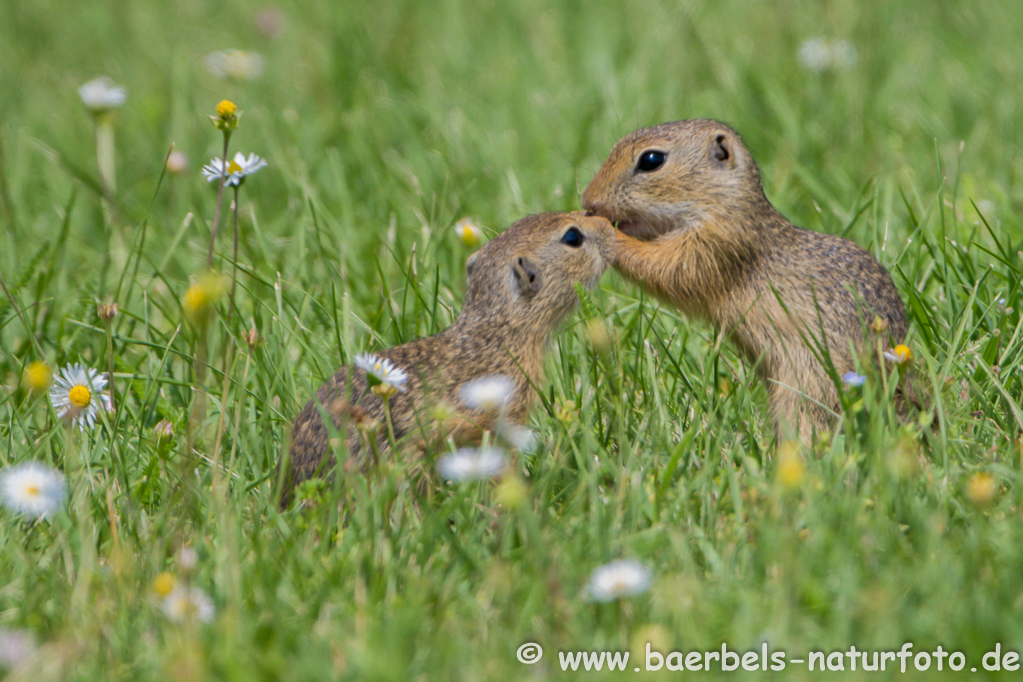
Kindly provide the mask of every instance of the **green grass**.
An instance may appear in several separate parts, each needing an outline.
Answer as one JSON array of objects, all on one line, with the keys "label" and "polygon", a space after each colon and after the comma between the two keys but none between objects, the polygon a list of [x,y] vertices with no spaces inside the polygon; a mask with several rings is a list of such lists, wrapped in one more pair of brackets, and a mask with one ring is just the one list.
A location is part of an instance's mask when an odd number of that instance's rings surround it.
[{"label": "green grass", "polygon": [[[825,3],[671,2],[279,2],[284,29],[272,39],[256,30],[251,3],[14,1],[0,23],[0,273],[10,295],[0,296],[0,468],[39,459],[67,474],[69,504],[51,521],[32,522],[0,508],[0,628],[28,629],[42,648],[15,679],[561,679],[558,650],[721,650],[823,651],[959,649],[976,668],[987,650],[1023,650],[1023,408],[1020,362],[1023,178],[1018,88],[1023,72],[1023,8],[1010,3],[838,2]],[[797,486],[779,482],[764,393],[728,345],[609,274],[552,346],[543,401],[530,420],[543,445],[519,461],[526,502],[511,508],[496,485],[436,486],[422,503],[408,487],[407,461],[341,479],[308,510],[277,510],[274,473],[293,417],[323,379],[355,353],[389,346],[446,328],[460,309],[466,248],[453,237],[453,222],[470,214],[492,235],[528,212],[577,209],[579,194],[618,137],[641,126],[687,117],[718,117],[740,130],[762,168],[768,197],[798,225],[847,236],[874,253],[891,271],[912,318],[913,372],[933,396],[939,428],[897,422],[879,376],[849,398],[845,432],[809,456]],[[220,151],[221,139],[206,118],[224,97],[245,111],[230,148],[269,159],[241,190],[241,243],[235,314],[223,302],[206,334],[185,325],[180,300],[205,263],[217,194],[198,170]],[[85,434],[63,430],[45,399],[16,389],[25,364],[114,366],[118,411]],[[92,122],[75,89],[104,72],[130,91],[116,118],[117,189],[113,211],[104,210]],[[212,595],[218,613],[210,625],[170,623],[150,586],[163,571],[185,579],[179,551],[184,544],[199,552],[191,582]],[[650,591],[625,603],[596,606],[583,593],[592,569],[620,556],[639,559],[655,573]],[[203,67],[208,52],[233,47],[260,51],[266,67],[258,81],[216,81]],[[795,58],[803,41],[818,36],[847,39],[859,56],[850,68],[813,73]],[[588,344],[583,322],[605,316],[617,341],[604,353]],[[998,492],[987,506],[971,500],[968,483],[977,472],[994,476]],[[171,142],[190,159],[184,175],[160,177]],[[214,264],[230,274],[230,222],[222,224]],[[544,645],[542,662],[527,668],[514,655],[527,640]],[[95,306],[110,299],[120,306],[109,341]],[[161,449],[152,429],[163,418],[174,424],[175,441]],[[572,400],[579,413],[559,420],[554,407]],[[252,326],[264,341],[252,349],[241,338]]]}]

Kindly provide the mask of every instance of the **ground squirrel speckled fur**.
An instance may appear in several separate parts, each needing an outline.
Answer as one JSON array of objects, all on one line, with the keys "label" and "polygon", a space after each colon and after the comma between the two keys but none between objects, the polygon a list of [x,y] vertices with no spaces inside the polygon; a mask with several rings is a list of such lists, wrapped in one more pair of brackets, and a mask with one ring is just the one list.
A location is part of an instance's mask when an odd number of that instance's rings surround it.
[{"label": "ground squirrel speckled fur", "polygon": [[888,272],[868,252],[848,239],[795,227],[773,207],[764,194],[758,168],[736,131],[714,120],[684,120],[639,130],[619,140],[585,191],[581,202],[586,210],[617,223],[615,269],[686,314],[706,320],[728,335],[767,386],[777,435],[810,441],[813,429],[828,428],[839,405],[836,387],[824,364],[822,351],[826,348],[838,376],[854,369],[854,354],[864,347],[869,322],[880,317],[884,345],[904,339],[907,324],[904,306]]},{"label": "ground squirrel speckled fur", "polygon": [[[420,424],[429,421],[429,407],[446,402],[458,415],[455,440],[478,441],[482,428],[492,428],[485,414],[476,413],[460,401],[459,389],[472,380],[503,374],[513,380],[516,388],[502,415],[513,424],[523,423],[542,377],[544,350],[556,325],[577,303],[576,283],[593,288],[613,257],[614,228],[607,220],[578,212],[539,214],[522,219],[474,253],[467,262],[468,281],[463,308],[454,324],[439,334],[375,353],[409,374],[403,391],[389,399],[395,438],[399,440],[418,432]],[[345,430],[346,421],[384,420],[383,402],[368,389],[364,370],[345,367],[324,383],[298,415],[291,433],[290,454],[291,476],[286,477],[282,499],[287,500],[294,485],[312,476],[329,471],[335,461],[323,415],[329,415],[338,433],[345,433],[352,461],[359,463],[366,459],[354,429]],[[388,446],[386,429],[381,429],[378,441],[382,450]]]}]

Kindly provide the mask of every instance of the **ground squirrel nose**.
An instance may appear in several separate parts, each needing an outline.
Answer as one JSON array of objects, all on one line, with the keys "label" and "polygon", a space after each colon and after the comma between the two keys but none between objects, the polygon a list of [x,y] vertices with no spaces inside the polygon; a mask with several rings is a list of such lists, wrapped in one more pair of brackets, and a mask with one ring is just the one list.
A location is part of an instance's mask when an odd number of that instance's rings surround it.
[{"label": "ground squirrel nose", "polygon": [[594,215],[598,213],[596,203],[593,197],[592,186],[592,182],[586,187],[581,198],[581,205],[587,216],[588,215]]}]

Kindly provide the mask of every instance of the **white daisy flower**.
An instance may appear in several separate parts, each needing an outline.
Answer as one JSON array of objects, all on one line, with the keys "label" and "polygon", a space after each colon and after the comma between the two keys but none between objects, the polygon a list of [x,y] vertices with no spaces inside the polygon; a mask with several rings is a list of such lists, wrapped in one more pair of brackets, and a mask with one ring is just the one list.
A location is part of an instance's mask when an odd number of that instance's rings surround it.
[{"label": "white daisy flower", "polygon": [[367,380],[371,388],[382,386],[402,391],[406,390],[405,383],[407,379],[407,373],[395,367],[391,361],[386,358],[382,359],[372,354],[361,354],[354,357],[355,365],[366,372]]},{"label": "white daisy flower", "polygon": [[56,471],[39,462],[28,462],[11,467],[0,473],[0,497],[5,505],[18,513],[43,518],[56,510],[64,500],[65,490],[63,477]]},{"label": "white daisy flower", "polygon": [[857,61],[858,56],[854,45],[847,40],[836,40],[819,37],[806,40],[802,43],[798,52],[797,58],[801,65],[810,70],[818,73],[833,69],[840,69],[850,67]]},{"label": "white daisy flower", "polygon": [[649,569],[639,562],[631,559],[620,559],[600,567],[593,572],[586,587],[591,599],[595,601],[606,602],[625,597],[630,597],[640,594],[648,589],[652,580],[652,575]]},{"label": "white daisy flower", "polygon": [[126,100],[126,89],[121,86],[116,86],[110,77],[104,76],[90,81],[79,87],[78,91],[81,98],[87,108],[96,113],[101,113],[122,106]]},{"label": "white daisy flower", "polygon": [[904,344],[897,345],[889,351],[885,351],[882,353],[883,357],[889,361],[901,366],[907,365],[912,359],[913,355],[910,347]]},{"label": "white daisy flower", "polygon": [[483,237],[483,233],[476,223],[470,218],[464,218],[455,223],[454,229],[459,239],[467,246],[471,248],[477,246],[481,243]]},{"label": "white daisy flower", "polygon": [[91,368],[77,364],[66,366],[54,380],[54,384],[50,391],[51,402],[59,418],[72,420],[81,429],[94,428],[97,410],[102,407],[108,411],[112,409],[109,396],[102,393],[108,382],[107,376]]},{"label": "white daisy flower", "polygon": [[262,74],[264,63],[260,54],[256,52],[248,52],[236,49],[230,49],[211,53],[205,58],[205,64],[209,73],[215,77],[237,80],[255,80]]},{"label": "white daisy flower", "polygon": [[502,450],[492,447],[484,448],[462,448],[451,454],[445,455],[439,458],[437,464],[440,475],[449,481],[464,482],[491,478],[502,472],[507,467],[507,458]]},{"label": "white daisy flower", "polygon": [[180,585],[173,589],[163,602],[163,609],[166,616],[172,621],[180,623],[193,619],[203,622],[211,622],[216,610],[213,601],[204,591],[197,587],[191,587]]},{"label": "white daisy flower", "polygon": [[498,424],[497,435],[502,438],[513,447],[523,453],[530,454],[534,452],[538,446],[540,441],[539,436],[532,430],[526,427],[514,424]]},{"label": "white daisy flower", "polygon": [[[240,186],[246,177],[267,166],[267,161],[252,153],[247,158],[239,151],[228,164],[224,183],[229,186]],[[202,173],[209,182],[219,181],[223,170],[223,161],[219,158],[213,158],[210,163],[202,168]]]},{"label": "white daisy flower", "polygon": [[489,412],[496,411],[504,407],[513,397],[515,390],[515,383],[510,377],[503,375],[494,375],[464,383],[459,390],[459,397],[471,409]]}]

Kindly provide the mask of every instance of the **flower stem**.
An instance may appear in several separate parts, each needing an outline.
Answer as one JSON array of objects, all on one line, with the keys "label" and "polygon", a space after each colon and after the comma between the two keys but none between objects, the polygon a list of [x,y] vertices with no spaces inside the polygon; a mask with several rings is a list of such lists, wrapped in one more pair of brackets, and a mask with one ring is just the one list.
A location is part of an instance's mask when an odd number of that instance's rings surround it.
[{"label": "flower stem", "polygon": [[116,396],[114,384],[114,362],[112,332],[112,320],[105,320],[107,343],[108,364],[109,366],[108,383],[110,395],[110,403],[112,411],[117,409]]},{"label": "flower stem", "polygon": [[212,265],[212,258],[219,222],[221,211],[224,187],[226,180],[228,161],[227,159],[230,131],[225,130],[223,151],[221,162],[222,167],[215,214],[212,229],[210,246],[208,254],[207,266],[208,270]]},{"label": "flower stem", "polygon": [[108,201],[112,198],[112,194],[116,190],[115,169],[114,134],[113,124],[110,116],[102,116],[97,119],[96,131],[97,163],[104,192]]},{"label": "flower stem", "polygon": [[384,396],[383,401],[388,439],[392,454],[392,458],[397,453],[396,440],[390,408],[389,400],[389,396]]},{"label": "flower stem", "polygon": [[233,210],[234,218],[234,230],[232,282],[229,298],[229,308],[227,320],[227,325],[230,329],[231,318],[235,308],[234,298],[237,281],[237,269],[239,238],[239,195],[240,185],[234,185],[234,192]]}]

